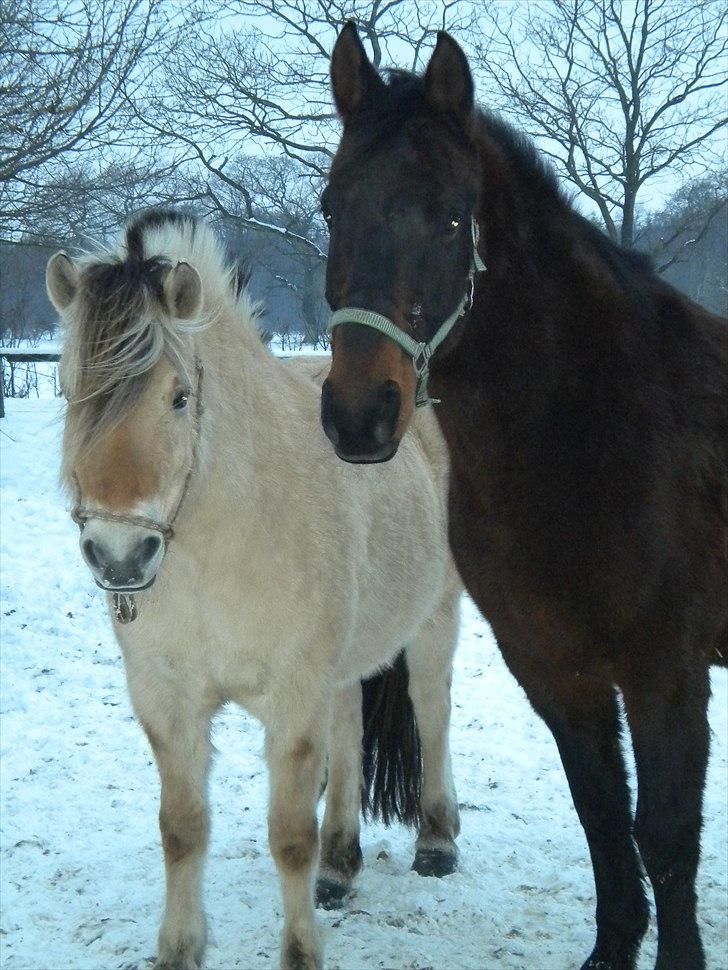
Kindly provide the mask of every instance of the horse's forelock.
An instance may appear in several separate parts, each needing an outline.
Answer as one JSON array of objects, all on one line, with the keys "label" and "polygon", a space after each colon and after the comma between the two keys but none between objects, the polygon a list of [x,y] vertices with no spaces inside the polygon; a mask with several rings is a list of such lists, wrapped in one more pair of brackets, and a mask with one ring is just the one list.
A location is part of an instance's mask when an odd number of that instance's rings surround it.
[{"label": "horse's forelock", "polygon": [[82,269],[77,311],[71,323],[66,343],[64,389],[69,398],[80,400],[95,398],[108,392],[112,386],[130,376],[137,376],[149,370],[160,357],[165,343],[163,319],[163,277],[169,265],[158,259],[149,260],[144,265],[132,258],[108,262],[91,262]]},{"label": "horse's forelock", "polygon": [[[102,437],[122,421],[140,397],[155,365],[165,356],[173,364],[184,381],[191,382],[184,335],[210,325],[222,308],[221,300],[231,299],[247,326],[255,329],[260,310],[247,294],[247,279],[227,256],[222,245],[210,228],[186,215],[173,212],[151,212],[138,217],[127,228],[117,249],[96,249],[79,260],[80,279],[78,296],[67,322],[66,336],[59,370],[64,393],[69,401],[63,479],[68,480],[67,470]],[[206,295],[204,320],[176,321],[170,317],[164,294],[164,277],[177,261],[189,260],[201,274]]]},{"label": "horse's forelock", "polygon": [[68,454],[64,455],[64,467],[70,467],[99,440],[121,422],[139,398],[154,367],[165,354],[180,370],[184,370],[181,339],[165,321],[162,284],[168,264],[160,259],[141,261],[130,257],[105,261],[89,261],[82,268],[76,311],[69,323],[61,365],[61,382],[69,404],[67,423],[69,429]]}]

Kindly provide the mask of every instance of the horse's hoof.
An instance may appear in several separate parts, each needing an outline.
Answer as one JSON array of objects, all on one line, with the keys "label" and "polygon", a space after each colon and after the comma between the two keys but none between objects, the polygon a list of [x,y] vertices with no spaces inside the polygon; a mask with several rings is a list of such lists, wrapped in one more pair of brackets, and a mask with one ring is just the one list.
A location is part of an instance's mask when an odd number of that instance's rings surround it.
[{"label": "horse's hoof", "polygon": [[440,878],[453,873],[457,870],[457,853],[438,849],[417,849],[412,869],[421,876],[427,876]]},{"label": "horse's hoof", "polygon": [[342,907],[343,903],[348,891],[348,887],[342,883],[326,878],[319,878],[316,883],[316,906],[328,910],[338,909]]},{"label": "horse's hoof", "polygon": [[581,970],[634,970],[636,959],[636,953],[629,953],[616,957],[601,956],[596,950],[582,966]]}]

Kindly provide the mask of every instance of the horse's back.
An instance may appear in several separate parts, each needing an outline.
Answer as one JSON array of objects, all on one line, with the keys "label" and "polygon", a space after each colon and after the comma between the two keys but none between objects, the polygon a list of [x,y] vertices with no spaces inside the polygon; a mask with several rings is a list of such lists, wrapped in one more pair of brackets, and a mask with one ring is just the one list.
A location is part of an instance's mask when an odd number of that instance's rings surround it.
[{"label": "horse's back", "polygon": [[683,573],[697,577],[693,600],[700,603],[707,621],[713,615],[712,636],[709,628],[707,646],[710,662],[725,665],[728,661],[728,320],[712,313],[675,293],[671,352],[671,370],[674,375],[673,408],[675,434],[674,441],[683,447],[681,488],[678,496],[685,561],[689,566]]}]

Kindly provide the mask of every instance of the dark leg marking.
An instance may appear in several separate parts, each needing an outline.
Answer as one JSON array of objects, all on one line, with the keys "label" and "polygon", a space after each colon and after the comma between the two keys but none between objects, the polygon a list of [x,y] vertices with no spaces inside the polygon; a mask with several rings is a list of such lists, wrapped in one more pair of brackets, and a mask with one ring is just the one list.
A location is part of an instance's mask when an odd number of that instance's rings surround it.
[{"label": "dark leg marking", "polygon": [[422,819],[418,841],[426,843],[417,847],[412,869],[421,876],[441,878],[457,871],[458,852],[454,840],[459,831],[459,819],[452,817],[452,812],[447,805],[443,804],[430,809]]},{"label": "dark leg marking", "polygon": [[351,883],[362,866],[362,855],[358,837],[347,836],[343,833],[337,832],[325,840],[322,847],[321,868],[325,874],[318,877],[316,885],[316,905],[325,909],[333,909],[340,908],[351,887]]}]

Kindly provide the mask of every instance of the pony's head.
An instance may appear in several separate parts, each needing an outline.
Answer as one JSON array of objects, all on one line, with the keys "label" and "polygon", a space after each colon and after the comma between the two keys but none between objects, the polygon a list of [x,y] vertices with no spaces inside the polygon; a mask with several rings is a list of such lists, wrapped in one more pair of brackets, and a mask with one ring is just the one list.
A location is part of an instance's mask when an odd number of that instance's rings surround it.
[{"label": "pony's head", "polygon": [[127,228],[118,251],[86,256],[74,263],[63,251],[55,254],[48,263],[46,279],[49,297],[66,324],[66,338],[60,366],[61,385],[68,400],[63,441],[62,479],[77,501],[76,517],[81,527],[80,549],[98,585],[109,591],[134,591],[151,585],[164,556],[172,518],[185,490],[195,457],[200,369],[194,358],[189,331],[200,324],[203,308],[202,280],[193,265],[166,256],[165,237],[190,242],[197,228],[195,221],[172,213],[154,213],[139,218]]},{"label": "pony's head", "polygon": [[[334,98],[344,131],[322,197],[322,210],[331,232],[325,291],[337,323],[332,332],[332,367],[322,393],[322,425],[340,457],[353,462],[385,461],[393,456],[413,411],[418,377],[408,347],[429,342],[466,301],[471,287],[474,255],[473,218],[479,199],[478,151],[473,140],[473,83],[464,53],[448,35],[442,32],[423,77],[393,71],[385,81],[371,64],[353,25],[348,23],[339,35],[331,59],[331,78]],[[366,313],[391,325],[390,335],[363,323]]]}]

